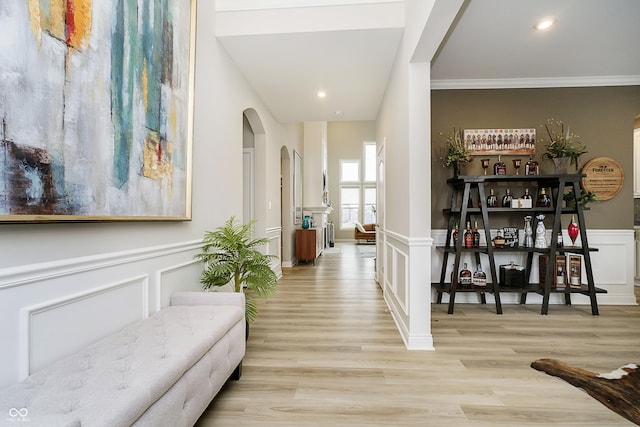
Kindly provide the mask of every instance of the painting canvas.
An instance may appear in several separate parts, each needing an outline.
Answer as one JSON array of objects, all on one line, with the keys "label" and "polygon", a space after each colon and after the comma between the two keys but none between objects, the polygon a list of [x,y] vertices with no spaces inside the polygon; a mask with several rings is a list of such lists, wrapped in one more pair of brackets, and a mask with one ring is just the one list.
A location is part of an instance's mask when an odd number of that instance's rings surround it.
[{"label": "painting canvas", "polygon": [[195,0],[3,0],[0,4],[0,94],[0,221],[190,220],[193,67]]}]

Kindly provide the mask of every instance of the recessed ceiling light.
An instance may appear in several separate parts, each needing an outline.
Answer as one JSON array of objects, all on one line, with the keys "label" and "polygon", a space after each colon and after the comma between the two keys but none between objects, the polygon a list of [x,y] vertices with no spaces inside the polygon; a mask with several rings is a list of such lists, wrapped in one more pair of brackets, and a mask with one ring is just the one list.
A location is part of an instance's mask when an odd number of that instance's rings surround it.
[{"label": "recessed ceiling light", "polygon": [[326,92],[322,90],[321,90],[317,92],[317,97],[320,98],[325,98],[326,96]]},{"label": "recessed ceiling light", "polygon": [[344,114],[343,111],[338,110],[334,112],[336,113],[335,114],[337,118],[342,118]]},{"label": "recessed ceiling light", "polygon": [[537,22],[534,27],[537,30],[545,30],[549,28],[556,23],[556,19],[554,18],[547,17]]}]

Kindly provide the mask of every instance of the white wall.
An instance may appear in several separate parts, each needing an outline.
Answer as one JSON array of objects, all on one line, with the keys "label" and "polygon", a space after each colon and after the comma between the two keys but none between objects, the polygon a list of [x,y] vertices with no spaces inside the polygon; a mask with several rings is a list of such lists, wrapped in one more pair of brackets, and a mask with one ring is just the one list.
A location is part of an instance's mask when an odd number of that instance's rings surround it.
[{"label": "white wall", "polygon": [[264,204],[254,207],[265,220],[261,230],[271,240],[266,252],[280,255],[280,148],[286,145],[290,153],[302,144],[296,132],[277,123],[237,70],[215,38],[214,1],[198,0],[193,157],[192,221],[174,222],[84,223],[0,225],[0,343],[0,387],[20,380],[26,373],[50,363],[54,360],[166,305],[172,292],[181,289],[199,289],[200,266],[193,261],[203,233],[220,225],[232,215],[242,217],[242,112],[249,107],[254,109],[264,125],[264,180],[256,182],[256,190],[264,193]]}]

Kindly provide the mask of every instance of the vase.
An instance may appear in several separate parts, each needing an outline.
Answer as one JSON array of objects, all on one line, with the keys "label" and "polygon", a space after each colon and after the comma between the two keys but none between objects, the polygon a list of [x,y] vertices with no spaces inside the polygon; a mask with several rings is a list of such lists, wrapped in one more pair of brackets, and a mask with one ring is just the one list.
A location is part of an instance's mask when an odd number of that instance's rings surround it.
[{"label": "vase", "polygon": [[468,162],[459,161],[453,163],[454,171],[454,177],[455,177],[468,174],[467,173],[468,165]]},{"label": "vase", "polygon": [[310,226],[310,216],[308,215],[306,215],[302,221],[302,228],[304,229],[308,229]]},{"label": "vase", "polygon": [[557,157],[559,158],[554,158],[552,159],[554,163],[555,167],[555,173],[558,174],[567,174],[570,161],[570,157]]},{"label": "vase", "polygon": [[577,237],[579,233],[579,227],[575,220],[575,216],[573,214],[571,220],[571,221],[568,227],[568,235],[570,238],[572,242],[572,246],[575,246],[575,242]]}]

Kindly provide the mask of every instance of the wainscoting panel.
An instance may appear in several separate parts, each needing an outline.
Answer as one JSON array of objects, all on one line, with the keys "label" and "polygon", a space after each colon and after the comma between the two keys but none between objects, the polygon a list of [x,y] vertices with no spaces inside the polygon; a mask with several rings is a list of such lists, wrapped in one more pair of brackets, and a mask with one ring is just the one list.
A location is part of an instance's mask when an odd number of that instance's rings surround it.
[{"label": "wainscoting panel", "polygon": [[0,270],[0,340],[2,347],[0,354],[0,388],[19,381],[27,375],[82,347],[88,345],[168,304],[171,293],[180,290],[200,290],[199,277],[202,266],[193,259],[199,251],[201,240],[161,246],[22,266]]},{"label": "wainscoting panel", "polygon": [[276,274],[278,278],[282,277],[281,246],[282,248],[282,227],[274,227],[266,229],[267,238],[269,241],[267,248],[266,255],[272,255],[277,257],[272,263],[272,268]]},{"label": "wainscoting panel", "polygon": [[[65,356],[77,351],[100,336],[106,336],[137,320],[148,317],[148,293],[149,281],[148,276],[139,276],[126,281],[88,290],[82,293],[48,301],[36,306],[26,307],[21,310],[21,320],[20,329],[21,333],[22,361],[28,364],[21,366],[21,376],[26,376],[44,367]],[[91,324],[91,328],[87,328],[87,324]]]}]

